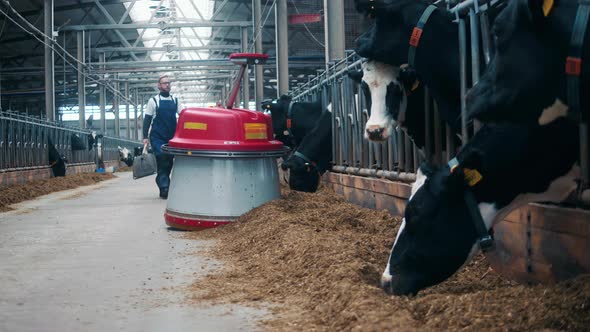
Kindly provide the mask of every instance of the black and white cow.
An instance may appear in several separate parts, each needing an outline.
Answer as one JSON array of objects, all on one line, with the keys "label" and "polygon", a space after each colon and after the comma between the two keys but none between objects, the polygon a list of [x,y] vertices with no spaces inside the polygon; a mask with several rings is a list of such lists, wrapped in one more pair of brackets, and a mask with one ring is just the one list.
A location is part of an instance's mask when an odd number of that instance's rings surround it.
[{"label": "black and white cow", "polygon": [[[72,134],[71,137],[71,146],[73,151],[90,150],[92,150],[94,144],[96,133],[97,132],[93,132],[91,133],[82,135],[78,134]],[[86,143],[88,144],[84,144],[84,142],[83,137],[86,136]]]},{"label": "black and white cow", "polygon": [[130,167],[133,165],[134,159],[134,154],[131,153],[126,147],[122,147],[118,146],[120,161],[123,161],[126,165]]},{"label": "black and white cow", "polygon": [[[570,46],[571,37],[579,1],[575,0],[547,1],[537,0],[508,0],[508,6],[496,19],[493,26],[493,33],[497,51],[490,67],[478,83],[468,94],[468,109],[471,117],[486,121],[506,121],[536,124],[546,124],[559,117],[566,116],[568,111],[566,84],[566,60]],[[590,66],[581,66],[581,91],[588,91],[590,87]],[[588,109],[590,105],[590,93],[580,93],[582,109]],[[584,55],[590,54],[590,43],[585,43],[583,50]],[[576,70],[575,61],[572,69]],[[587,31],[586,41],[589,35]]]},{"label": "black and white cow", "polygon": [[[420,34],[416,34],[414,29],[423,14],[432,2],[420,0],[356,0],[357,10],[374,17],[374,23],[369,30],[359,37],[357,41],[356,53],[363,57],[399,67],[409,63],[410,39],[416,45],[415,58],[412,70],[415,71],[416,78],[429,88],[431,94],[436,101],[441,116],[454,132],[459,133],[461,126],[460,116],[461,102],[461,94],[458,31],[454,16],[442,8],[434,10],[427,21]],[[500,8],[489,9],[490,18],[494,18]],[[468,77],[472,74],[468,66]]]},{"label": "black and white cow", "polygon": [[322,111],[321,102],[292,102],[291,96],[283,95],[276,101],[267,103],[263,103],[263,109],[270,111],[272,120],[273,131],[277,140],[279,140],[288,147],[293,148],[300,144],[304,136],[313,129]]},{"label": "black and white cow", "polygon": [[61,177],[66,175],[66,160],[59,152],[56,148],[51,139],[52,138],[48,138],[48,160],[54,177]]},{"label": "black and white cow", "polygon": [[[439,283],[450,277],[472,258],[478,250],[479,236],[473,215],[469,211],[470,207],[481,215],[485,226],[480,226],[484,232],[514,209],[529,202],[561,202],[578,187],[576,181],[580,171],[576,162],[578,154],[579,138],[575,123],[567,119],[559,119],[545,126],[529,126],[518,124],[486,125],[464,146],[456,158],[458,167],[431,168],[425,165],[421,167],[405,210],[405,217],[394,242],[387,266],[382,277],[382,286],[389,293],[400,295],[414,294],[425,288]],[[474,203],[468,206],[468,197],[473,198]]]},{"label": "black and white cow", "polygon": [[362,64],[362,70],[348,73],[349,77],[361,84],[361,89],[364,94],[369,114],[369,118],[365,126],[365,139],[378,142],[382,142],[388,139],[394,132],[394,128],[398,126],[406,131],[418,148],[423,148],[425,144],[425,124],[424,89],[421,84],[412,84],[407,86],[397,79],[401,74],[394,66],[370,60]]},{"label": "black and white cow", "polygon": [[320,178],[323,173],[331,168],[330,163],[332,159],[332,120],[331,105],[329,105],[321,115],[315,126],[303,139],[301,143],[290,157],[281,164],[283,170],[289,170],[289,186],[293,190],[308,192],[315,192],[319,186]]}]

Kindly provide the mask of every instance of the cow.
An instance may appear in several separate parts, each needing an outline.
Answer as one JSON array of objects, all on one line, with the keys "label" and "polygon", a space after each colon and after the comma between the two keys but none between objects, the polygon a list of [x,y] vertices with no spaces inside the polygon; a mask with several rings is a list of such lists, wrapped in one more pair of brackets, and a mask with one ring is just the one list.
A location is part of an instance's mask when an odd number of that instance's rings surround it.
[{"label": "cow", "polygon": [[86,145],[84,142],[80,134],[75,133],[71,135],[71,146],[73,151],[75,151],[88,150],[88,151],[92,150],[93,146],[95,140],[96,132],[93,131],[93,132],[86,134],[83,135],[86,136]]},{"label": "cow", "polygon": [[[403,76],[405,71],[401,72],[393,66],[371,60],[363,63],[361,71],[349,71],[348,76],[361,85],[361,89],[366,101],[369,117],[365,127],[364,137],[369,140],[379,142],[385,142],[394,132],[394,128],[398,126],[406,131],[418,148],[422,149],[425,144],[425,128],[424,87],[420,84],[407,84]],[[402,78],[399,82],[398,77]]]},{"label": "cow", "polygon": [[[430,2],[417,0],[356,0],[356,6],[359,11],[374,17],[374,23],[366,32],[357,39],[356,52],[360,56],[399,67],[412,64],[410,70],[414,71],[416,78],[426,86],[437,103],[441,116],[455,133],[459,133],[461,126],[461,92],[458,32],[457,24],[453,22],[455,17],[444,9],[437,9],[433,11],[419,34],[415,33],[416,24],[429,7]],[[410,63],[409,56],[410,43],[412,35],[419,38],[412,38],[412,44],[416,45],[414,63]],[[494,18],[501,6],[489,9],[490,18]],[[469,77],[471,68],[468,66],[467,76]]]},{"label": "cow", "polygon": [[[141,156],[143,153],[143,146],[137,146],[133,148],[133,156],[136,157]],[[146,149],[146,153],[150,154],[154,152],[153,151],[151,147],[147,147]]]},{"label": "cow", "polygon": [[[533,1],[508,1],[508,6],[495,20],[492,30],[497,51],[488,70],[484,74],[478,83],[469,92],[467,101],[469,116],[487,122],[500,122],[505,121],[544,125],[560,117],[568,115],[569,103],[566,86],[566,68],[576,70],[576,60],[572,58],[567,62],[574,23],[579,1],[568,0],[544,2],[539,0]],[[580,91],[587,91],[590,87],[589,77],[590,67],[582,66]],[[590,94],[580,94],[582,109],[588,109],[590,105]],[[590,44],[583,45],[583,54],[590,54]]]},{"label": "cow", "polygon": [[134,154],[130,154],[132,153],[125,147],[122,147],[118,146],[118,148],[120,160],[124,162],[127,166],[131,167],[133,164],[134,158]]},{"label": "cow", "polygon": [[59,151],[56,148],[51,139],[48,136],[48,160],[54,177],[62,177],[66,175],[66,165],[67,161],[64,156],[60,155]]},{"label": "cow", "polygon": [[289,185],[292,190],[307,192],[315,192],[319,185],[321,175],[331,168],[330,163],[332,159],[332,120],[331,105],[328,105],[327,109],[322,113],[314,128],[302,139],[301,143],[290,157],[280,165],[283,170],[289,170]]},{"label": "cow", "polygon": [[398,295],[409,295],[448,279],[472,258],[481,246],[489,245],[488,233],[494,222],[501,220],[512,210],[530,202],[563,202],[577,187],[577,181],[580,171],[577,161],[579,144],[579,137],[575,121],[562,118],[544,126],[531,126],[511,123],[484,125],[460,151],[458,155],[445,167],[435,168],[425,164],[421,166],[411,190],[411,195],[404,212],[404,218],[394,242],[381,282],[386,292]]},{"label": "cow", "polygon": [[313,129],[322,111],[322,107],[321,102],[292,102],[291,96],[283,95],[277,101],[263,103],[263,109],[270,111],[272,120],[273,131],[276,139],[280,141],[285,145],[293,149],[302,142],[301,141],[306,134]]}]

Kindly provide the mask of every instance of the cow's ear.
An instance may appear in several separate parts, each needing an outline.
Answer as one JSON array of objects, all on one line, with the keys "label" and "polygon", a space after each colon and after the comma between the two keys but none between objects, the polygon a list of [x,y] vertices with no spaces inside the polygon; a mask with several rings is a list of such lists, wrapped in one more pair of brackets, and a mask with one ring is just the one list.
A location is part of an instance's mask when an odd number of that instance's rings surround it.
[{"label": "cow's ear", "polygon": [[282,162],[281,166],[282,170],[287,171],[285,170],[289,169],[293,168],[294,165],[293,164],[292,158],[290,158]]},{"label": "cow's ear", "polygon": [[356,10],[360,13],[367,14],[369,15],[373,13],[375,9],[375,1],[373,0],[355,0],[355,4]]},{"label": "cow's ear", "polygon": [[425,177],[430,177],[435,171],[436,170],[434,166],[429,163],[425,161],[420,165],[419,169],[423,175],[427,176]]},{"label": "cow's ear", "polygon": [[349,70],[347,74],[353,81],[357,83],[361,83],[363,75],[363,71],[361,70]]},{"label": "cow's ear", "polygon": [[460,165],[459,169],[460,177],[468,186],[472,187],[479,183],[483,178],[482,172],[483,158],[483,153],[478,150],[470,150],[464,157]]},{"label": "cow's ear", "polygon": [[545,22],[547,17],[553,9],[555,0],[527,0],[529,14],[532,20],[535,25],[543,25]]},{"label": "cow's ear", "polygon": [[460,164],[461,168],[477,169],[481,169],[483,162],[483,152],[479,150],[475,149],[472,149],[464,155]]}]

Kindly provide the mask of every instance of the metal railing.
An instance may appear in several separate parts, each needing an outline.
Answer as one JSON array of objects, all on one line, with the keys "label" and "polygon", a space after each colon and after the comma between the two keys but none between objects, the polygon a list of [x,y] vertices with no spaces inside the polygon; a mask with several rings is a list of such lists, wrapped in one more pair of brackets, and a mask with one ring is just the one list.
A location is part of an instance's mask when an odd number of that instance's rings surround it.
[{"label": "metal railing", "polygon": [[[64,157],[69,165],[75,165],[93,163],[97,163],[100,155],[103,161],[114,161],[119,159],[118,146],[131,148],[142,144],[140,142],[118,138],[104,137],[94,140],[94,144],[88,139],[93,133],[87,130],[64,126],[58,123],[45,120],[38,117],[27,116],[17,112],[5,111],[0,111],[0,172],[23,170],[49,167],[49,141],[53,144],[60,155]],[[76,150],[72,149],[72,141],[76,142]]]}]

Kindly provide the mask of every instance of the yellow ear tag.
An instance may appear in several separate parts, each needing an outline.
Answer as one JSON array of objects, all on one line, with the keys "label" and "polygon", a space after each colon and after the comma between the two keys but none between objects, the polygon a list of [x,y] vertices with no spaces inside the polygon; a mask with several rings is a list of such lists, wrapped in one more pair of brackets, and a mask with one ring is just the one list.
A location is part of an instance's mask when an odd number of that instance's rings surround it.
[{"label": "yellow ear tag", "polygon": [[463,170],[465,178],[466,181],[469,186],[473,187],[483,179],[483,177],[476,169],[472,169],[464,168]]},{"label": "yellow ear tag", "polygon": [[554,4],[554,0],[544,0],[543,3],[542,7],[543,11],[545,17],[547,17],[553,8]]}]

